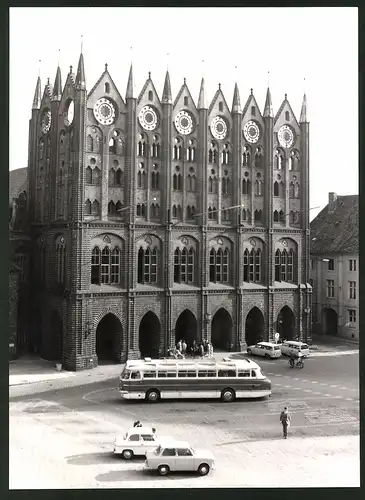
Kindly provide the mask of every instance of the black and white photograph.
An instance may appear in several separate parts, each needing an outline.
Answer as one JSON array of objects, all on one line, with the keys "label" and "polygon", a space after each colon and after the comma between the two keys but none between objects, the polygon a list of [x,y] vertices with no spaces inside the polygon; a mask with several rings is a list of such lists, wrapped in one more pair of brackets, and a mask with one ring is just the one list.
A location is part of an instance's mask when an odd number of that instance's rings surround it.
[{"label": "black and white photograph", "polygon": [[278,8],[214,7],[14,7],[9,9],[9,484],[11,490],[194,488],[315,488],[360,487],[358,103],[358,9],[353,7]]}]

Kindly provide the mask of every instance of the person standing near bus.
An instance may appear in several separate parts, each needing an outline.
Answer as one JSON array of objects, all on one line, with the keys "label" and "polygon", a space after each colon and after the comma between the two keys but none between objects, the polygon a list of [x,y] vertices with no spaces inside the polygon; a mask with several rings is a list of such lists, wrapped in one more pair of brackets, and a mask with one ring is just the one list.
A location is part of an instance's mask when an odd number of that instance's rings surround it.
[{"label": "person standing near bus", "polygon": [[182,344],[180,339],[176,345],[177,352],[178,350],[181,354],[182,348]]},{"label": "person standing near bus", "polygon": [[186,339],[183,339],[182,344],[182,353],[185,357],[187,349],[187,344],[185,340]]},{"label": "person standing near bus", "polygon": [[283,429],[283,438],[286,439],[287,439],[288,428],[290,425],[291,418],[287,407],[284,407],[284,410],[281,412],[280,417],[280,421],[282,425]]}]

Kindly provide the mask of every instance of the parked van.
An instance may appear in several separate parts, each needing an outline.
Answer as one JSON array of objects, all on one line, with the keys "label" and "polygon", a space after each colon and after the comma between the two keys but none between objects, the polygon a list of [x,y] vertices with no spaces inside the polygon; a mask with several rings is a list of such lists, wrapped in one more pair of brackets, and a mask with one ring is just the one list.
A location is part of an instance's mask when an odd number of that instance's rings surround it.
[{"label": "parked van", "polygon": [[281,352],[283,355],[287,355],[289,356],[293,355],[297,356],[300,349],[304,357],[309,357],[309,348],[308,344],[298,341],[284,341],[281,345]]}]

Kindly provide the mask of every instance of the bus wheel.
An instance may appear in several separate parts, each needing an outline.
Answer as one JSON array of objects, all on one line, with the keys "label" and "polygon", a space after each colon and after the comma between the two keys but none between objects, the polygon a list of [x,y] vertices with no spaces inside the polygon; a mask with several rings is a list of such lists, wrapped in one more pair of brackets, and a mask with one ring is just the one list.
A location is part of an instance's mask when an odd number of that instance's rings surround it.
[{"label": "bus wheel", "polygon": [[235,399],[235,392],[231,389],[224,389],[221,394],[221,398],[223,402],[233,402]]},{"label": "bus wheel", "polygon": [[158,390],[154,389],[150,389],[146,394],[146,400],[149,402],[158,402],[160,398],[160,394]]}]

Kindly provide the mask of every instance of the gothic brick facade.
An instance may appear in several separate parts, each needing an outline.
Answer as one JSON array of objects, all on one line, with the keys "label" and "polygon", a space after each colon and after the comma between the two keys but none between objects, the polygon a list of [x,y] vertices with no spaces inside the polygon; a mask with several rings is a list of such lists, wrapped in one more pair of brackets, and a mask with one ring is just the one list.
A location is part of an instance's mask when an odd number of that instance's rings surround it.
[{"label": "gothic brick facade", "polygon": [[42,96],[40,78],[37,82],[30,123],[29,145],[28,200],[32,239],[32,305],[31,326],[34,338],[45,357],[61,360],[67,369],[82,369],[96,366],[102,357],[121,362],[128,358],[161,354],[183,336],[189,341],[210,339],[217,349],[240,350],[248,343],[271,339],[277,330],[286,338],[298,337],[310,342],[309,229],[309,127],[305,95],[299,123],[286,97],[274,118],[269,88],[262,115],[252,92],[242,110],[237,84],[231,111],[219,86],[211,104],[207,106],[203,79],[196,106],[185,81],[173,103],[168,71],[161,99],[157,93],[150,75],[138,97],[135,93],[131,66],[124,100],[111,77],[107,67],[91,91],[87,93],[83,57],[81,53],[76,75],[70,70],[63,88],[59,67],[53,89],[48,80]]}]

